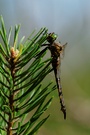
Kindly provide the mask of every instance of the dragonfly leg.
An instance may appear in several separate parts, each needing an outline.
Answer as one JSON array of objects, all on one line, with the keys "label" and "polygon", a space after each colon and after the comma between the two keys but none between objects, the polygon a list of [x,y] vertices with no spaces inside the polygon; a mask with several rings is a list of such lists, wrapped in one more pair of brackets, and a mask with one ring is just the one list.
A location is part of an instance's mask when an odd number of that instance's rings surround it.
[{"label": "dragonfly leg", "polygon": [[36,58],[41,56],[48,48],[47,46],[46,48],[45,48],[39,53],[35,56]]}]

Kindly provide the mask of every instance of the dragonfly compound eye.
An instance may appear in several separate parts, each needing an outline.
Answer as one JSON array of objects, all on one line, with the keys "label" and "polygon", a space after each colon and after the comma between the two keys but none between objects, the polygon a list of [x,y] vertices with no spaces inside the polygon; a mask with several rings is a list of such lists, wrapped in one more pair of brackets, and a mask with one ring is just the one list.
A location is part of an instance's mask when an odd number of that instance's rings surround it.
[{"label": "dragonfly compound eye", "polygon": [[56,40],[58,36],[53,32],[54,33],[49,33],[47,39],[48,42],[51,43],[52,43]]}]

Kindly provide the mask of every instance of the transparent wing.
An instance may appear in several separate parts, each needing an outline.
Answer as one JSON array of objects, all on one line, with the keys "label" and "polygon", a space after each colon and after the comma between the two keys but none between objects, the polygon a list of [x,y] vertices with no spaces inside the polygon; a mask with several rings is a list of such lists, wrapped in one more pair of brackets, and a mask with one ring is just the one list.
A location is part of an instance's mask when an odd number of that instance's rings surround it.
[{"label": "transparent wing", "polygon": [[65,53],[65,49],[67,45],[67,43],[63,44],[65,45],[61,45],[62,47],[62,49],[60,53],[60,57],[63,58]]}]

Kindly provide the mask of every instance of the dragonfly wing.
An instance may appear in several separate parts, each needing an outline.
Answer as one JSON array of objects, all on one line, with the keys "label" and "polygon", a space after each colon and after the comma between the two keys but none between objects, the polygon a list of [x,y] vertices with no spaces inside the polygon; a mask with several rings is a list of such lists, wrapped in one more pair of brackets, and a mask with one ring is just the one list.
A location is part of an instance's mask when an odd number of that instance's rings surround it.
[{"label": "dragonfly wing", "polygon": [[65,49],[67,45],[67,44],[66,42],[63,46],[62,44],[62,50],[60,52],[60,57],[63,58],[65,53]]}]

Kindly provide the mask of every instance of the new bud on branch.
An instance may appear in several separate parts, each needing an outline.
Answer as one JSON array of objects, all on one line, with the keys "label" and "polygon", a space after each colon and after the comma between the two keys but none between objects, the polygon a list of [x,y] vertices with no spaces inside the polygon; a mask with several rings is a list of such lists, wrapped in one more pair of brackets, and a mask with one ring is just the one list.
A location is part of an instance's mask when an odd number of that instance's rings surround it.
[{"label": "new bud on branch", "polygon": [[15,57],[16,59],[19,53],[19,50],[17,48],[15,51],[14,47],[11,47],[10,51],[11,53],[11,58],[15,59]]},{"label": "new bud on branch", "polygon": [[15,63],[18,59],[19,59],[22,53],[22,49],[23,47],[24,46],[20,45],[20,50],[16,49],[13,47],[12,46],[10,50],[11,58],[12,59],[13,59]]}]

